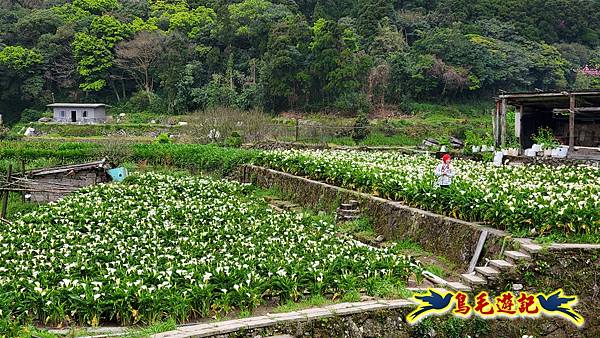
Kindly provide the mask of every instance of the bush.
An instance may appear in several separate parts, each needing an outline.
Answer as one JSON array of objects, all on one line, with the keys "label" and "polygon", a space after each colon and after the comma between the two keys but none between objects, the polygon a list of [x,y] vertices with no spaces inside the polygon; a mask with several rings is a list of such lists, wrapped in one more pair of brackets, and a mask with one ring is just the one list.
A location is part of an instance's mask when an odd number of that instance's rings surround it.
[{"label": "bush", "polygon": [[228,147],[232,147],[237,148],[241,146],[243,142],[242,140],[242,136],[236,131],[234,131],[227,137],[225,141],[225,145]]},{"label": "bush", "polygon": [[172,143],[172,141],[168,134],[164,133],[162,133],[158,135],[154,141],[154,143],[161,144],[167,144]]},{"label": "bush", "polygon": [[342,95],[334,102],[333,106],[337,109],[343,112],[352,114],[356,113],[357,115],[366,114],[371,110],[371,106],[367,96],[362,93],[348,93]]},{"label": "bush", "polygon": [[535,135],[532,136],[532,140],[537,144],[542,145],[544,149],[553,149],[559,146],[560,144],[556,139],[552,130],[548,127],[540,127]]},{"label": "bush", "polygon": [[366,113],[363,113],[358,116],[355,122],[353,130],[352,135],[353,140],[358,144],[361,141],[367,138],[370,132],[369,125],[369,121]]},{"label": "bush", "polygon": [[37,121],[44,116],[44,112],[32,109],[25,109],[21,114],[20,122],[35,122]]},{"label": "bush", "polygon": [[400,102],[399,107],[399,108],[403,114],[408,115],[414,115],[415,109],[413,102],[407,99],[404,99]]}]

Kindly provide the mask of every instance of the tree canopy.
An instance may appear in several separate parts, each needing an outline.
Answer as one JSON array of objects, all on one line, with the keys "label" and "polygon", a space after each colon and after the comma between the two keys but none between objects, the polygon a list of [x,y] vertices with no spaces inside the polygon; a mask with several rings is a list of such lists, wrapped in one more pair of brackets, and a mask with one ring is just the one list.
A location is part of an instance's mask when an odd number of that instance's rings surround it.
[{"label": "tree canopy", "polygon": [[0,8],[0,112],[7,121],[18,119],[20,112],[28,108],[41,109],[52,100],[71,101],[98,101],[118,105],[134,100],[147,103],[137,107],[165,114],[175,114],[217,105],[264,109],[270,111],[334,111],[357,113],[385,105],[398,105],[408,100],[437,101],[487,99],[500,90],[553,90],[575,88],[600,88],[600,80],[578,72],[583,66],[600,67],[600,2],[595,0],[570,1],[566,0],[412,0],[392,1],[370,0],[304,0],[300,1],[268,0],[37,0],[10,2]]}]

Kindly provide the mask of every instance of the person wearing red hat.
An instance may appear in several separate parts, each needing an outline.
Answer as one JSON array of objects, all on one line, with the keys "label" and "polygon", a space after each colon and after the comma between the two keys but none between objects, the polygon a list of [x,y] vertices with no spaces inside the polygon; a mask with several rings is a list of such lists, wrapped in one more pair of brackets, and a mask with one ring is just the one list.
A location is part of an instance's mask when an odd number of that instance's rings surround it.
[{"label": "person wearing red hat", "polygon": [[444,188],[448,188],[452,182],[452,178],[455,174],[453,168],[451,164],[451,157],[448,153],[442,156],[442,163],[438,164],[435,170],[435,174],[437,178],[438,176],[437,182],[438,186]]}]

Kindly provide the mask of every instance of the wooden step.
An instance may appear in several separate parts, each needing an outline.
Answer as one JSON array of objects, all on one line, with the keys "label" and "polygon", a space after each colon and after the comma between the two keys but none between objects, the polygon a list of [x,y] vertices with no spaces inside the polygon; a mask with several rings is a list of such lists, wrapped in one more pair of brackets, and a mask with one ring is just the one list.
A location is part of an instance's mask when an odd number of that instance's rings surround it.
[{"label": "wooden step", "polygon": [[496,268],[491,267],[487,266],[489,267],[475,267],[475,271],[480,274],[486,277],[497,277],[500,273],[501,272],[495,269]]},{"label": "wooden step", "polygon": [[472,291],[472,288],[462,283],[458,282],[449,282],[445,285],[449,288],[455,291],[468,292]]},{"label": "wooden step", "polygon": [[531,254],[534,254],[539,252],[543,249],[542,246],[536,244],[530,243],[526,244],[522,244],[520,245],[520,249],[525,251]]},{"label": "wooden step", "polygon": [[495,268],[503,271],[507,271],[512,269],[515,268],[515,265],[514,265],[509,262],[505,260],[490,260],[489,262],[491,266],[492,266]]},{"label": "wooden step", "polygon": [[470,285],[483,285],[487,284],[487,281],[485,279],[478,276],[474,274],[461,274],[461,278]]},{"label": "wooden step", "polygon": [[531,260],[531,256],[525,253],[518,251],[505,251],[504,254],[507,257],[512,259],[516,261],[521,260]]}]

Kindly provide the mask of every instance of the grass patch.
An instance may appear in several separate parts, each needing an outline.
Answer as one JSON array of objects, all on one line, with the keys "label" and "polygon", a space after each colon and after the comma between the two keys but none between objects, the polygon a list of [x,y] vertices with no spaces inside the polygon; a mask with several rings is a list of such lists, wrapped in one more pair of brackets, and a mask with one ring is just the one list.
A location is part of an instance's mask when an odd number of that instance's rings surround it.
[{"label": "grass patch", "polygon": [[127,333],[124,337],[129,338],[143,338],[148,337],[152,335],[168,331],[174,330],[177,328],[175,320],[171,319],[163,322],[159,322],[144,328],[138,329],[134,329]]},{"label": "grass patch", "polygon": [[534,238],[534,242],[540,244],[563,243],[577,243],[596,244],[600,244],[600,234],[571,234],[567,235],[563,234],[554,233]]},{"label": "grass patch", "polygon": [[273,313],[280,313],[296,311],[308,308],[314,307],[318,307],[335,303],[333,300],[328,299],[321,295],[313,295],[299,302],[288,301],[284,304],[280,305],[273,309]]},{"label": "grass patch", "polygon": [[13,219],[20,213],[26,213],[37,209],[44,204],[29,202],[23,202],[21,193],[17,192],[9,192],[9,198],[7,208],[7,219],[9,220]]},{"label": "grass patch", "polygon": [[370,280],[367,282],[366,291],[369,296],[377,297],[382,298],[389,299],[410,298],[413,293],[407,290],[405,284],[394,279],[387,279],[385,280]]},{"label": "grass patch", "polygon": [[423,253],[424,251],[421,246],[417,243],[411,240],[407,239],[403,239],[395,242],[396,246],[399,250],[408,252],[413,253]]},{"label": "grass patch", "polygon": [[344,302],[356,302],[360,301],[361,297],[361,293],[356,290],[349,290],[343,295],[341,301]]},{"label": "grass patch", "polygon": [[342,223],[339,226],[340,232],[351,235],[358,239],[359,241],[368,242],[375,241],[376,233],[369,219],[365,217],[358,218],[359,219]]},{"label": "grass patch", "polygon": [[444,270],[440,267],[434,264],[428,264],[424,266],[424,269],[430,272],[439,277],[444,278],[445,278],[446,274]]},{"label": "grass patch", "polygon": [[250,317],[252,315],[252,311],[248,309],[244,309],[240,310],[240,311],[237,317],[241,319]]}]

